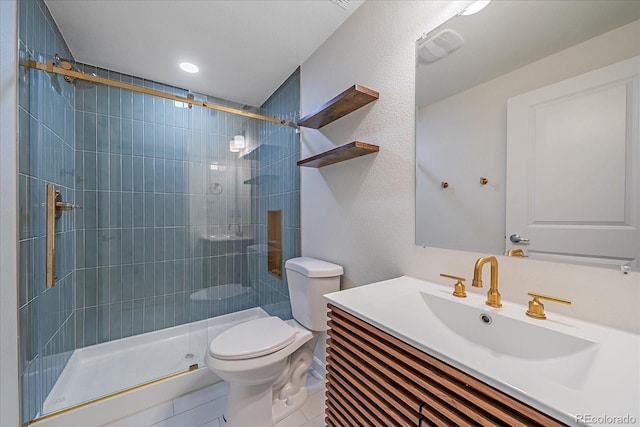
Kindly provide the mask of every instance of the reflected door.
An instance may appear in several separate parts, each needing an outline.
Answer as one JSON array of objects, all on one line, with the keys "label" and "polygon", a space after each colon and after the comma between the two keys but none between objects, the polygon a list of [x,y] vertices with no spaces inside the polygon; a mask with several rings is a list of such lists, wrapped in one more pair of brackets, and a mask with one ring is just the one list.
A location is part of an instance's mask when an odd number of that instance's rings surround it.
[{"label": "reflected door", "polygon": [[[629,265],[636,268],[640,257],[639,208],[639,171],[638,115],[640,56],[509,99],[508,106],[506,249],[521,247],[532,258],[600,265]],[[510,236],[515,234],[530,241],[513,242]]]}]

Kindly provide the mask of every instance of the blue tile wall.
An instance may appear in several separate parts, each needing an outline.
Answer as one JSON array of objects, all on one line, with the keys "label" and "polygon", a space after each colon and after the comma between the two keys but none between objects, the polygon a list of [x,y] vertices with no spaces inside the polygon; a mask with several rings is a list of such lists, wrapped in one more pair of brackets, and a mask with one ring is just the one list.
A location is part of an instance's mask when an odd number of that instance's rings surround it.
[{"label": "blue tile wall", "polygon": [[[257,179],[252,194],[259,240],[266,248],[267,224],[267,210],[282,210],[282,257],[283,263],[288,259],[300,256],[301,252],[300,215],[300,172],[296,163],[300,158],[300,134],[295,128],[262,121],[260,125],[260,142],[265,145],[264,149],[259,151],[258,166],[253,177]],[[292,317],[286,274],[283,264],[283,278],[279,279],[267,272],[266,255],[257,264],[257,277],[259,277],[259,305],[272,315],[287,319]],[[297,69],[271,96],[261,107],[262,113],[267,116],[276,116],[294,122],[299,118],[300,102],[300,70]]]},{"label": "blue tile wall", "polygon": [[[50,290],[45,287],[45,221],[44,208],[46,184],[54,183],[67,201],[77,204],[75,189],[75,132],[74,89],[60,77],[20,66],[19,75],[19,189],[20,194],[19,217],[19,278],[22,396],[22,417],[25,422],[41,414],[43,402],[65,365],[75,347],[74,297],[76,280],[75,269],[75,215],[67,212],[56,224],[56,286]],[[57,52],[63,58],[73,59],[54,21],[42,0],[19,0],[19,59],[52,60]]]},{"label": "blue tile wall", "polygon": [[[172,101],[126,90],[97,87],[76,92],[75,124],[77,143],[75,166],[77,173],[75,190],[84,207],[77,220],[75,240],[78,283],[75,294],[76,346],[80,347],[160,329],[256,306],[258,302],[257,286],[252,287],[247,272],[247,248],[252,241],[244,240],[235,247],[208,240],[202,237],[227,233],[229,223],[239,223],[245,235],[256,236],[251,209],[251,188],[239,182],[243,175],[249,176],[258,165],[238,159],[238,154],[229,152],[229,141],[238,133],[258,135],[258,125],[255,121],[200,107],[188,108]],[[188,91],[80,63],[81,70],[182,96]],[[196,98],[236,108],[246,107],[223,100],[196,94]],[[215,194],[210,190],[216,182],[224,188],[221,194]]]}]

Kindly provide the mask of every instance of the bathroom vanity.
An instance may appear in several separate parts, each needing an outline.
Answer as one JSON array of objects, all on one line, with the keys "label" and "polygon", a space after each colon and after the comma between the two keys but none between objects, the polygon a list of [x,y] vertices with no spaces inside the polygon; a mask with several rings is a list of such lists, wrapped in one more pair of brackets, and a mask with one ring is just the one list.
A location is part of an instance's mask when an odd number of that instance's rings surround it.
[{"label": "bathroom vanity", "polygon": [[540,426],[581,425],[640,419],[640,337],[635,334],[580,321],[555,314],[551,305],[547,310],[548,320],[533,319],[525,315],[526,307],[505,301],[499,310],[486,305],[484,295],[474,293],[463,299],[452,296],[452,288],[406,276],[326,295],[330,310],[327,368],[327,424],[337,426],[362,425],[415,426],[446,425],[479,425]]}]

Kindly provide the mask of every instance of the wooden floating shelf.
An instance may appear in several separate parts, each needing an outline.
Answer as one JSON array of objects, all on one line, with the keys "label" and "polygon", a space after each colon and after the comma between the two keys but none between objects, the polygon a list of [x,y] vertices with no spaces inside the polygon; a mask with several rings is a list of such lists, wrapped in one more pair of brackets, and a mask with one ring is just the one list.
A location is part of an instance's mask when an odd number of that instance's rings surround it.
[{"label": "wooden floating shelf", "polygon": [[336,148],[296,162],[298,166],[311,167],[319,168],[325,166],[358,157],[377,152],[379,151],[379,146],[357,141],[355,141]]},{"label": "wooden floating shelf", "polygon": [[316,129],[320,128],[350,113],[379,98],[378,92],[356,84],[327,102],[313,112],[302,118],[298,122],[298,126]]}]

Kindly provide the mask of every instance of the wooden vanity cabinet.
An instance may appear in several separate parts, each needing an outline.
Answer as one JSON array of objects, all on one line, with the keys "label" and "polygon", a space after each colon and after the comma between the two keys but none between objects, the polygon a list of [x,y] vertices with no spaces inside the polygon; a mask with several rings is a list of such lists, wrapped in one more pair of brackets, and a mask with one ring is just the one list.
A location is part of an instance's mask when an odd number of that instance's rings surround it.
[{"label": "wooden vanity cabinet", "polygon": [[326,403],[326,425],[335,427],[366,426],[386,427],[401,426],[563,426],[564,424],[459,370],[423,352],[354,316],[330,304],[328,340]]}]

